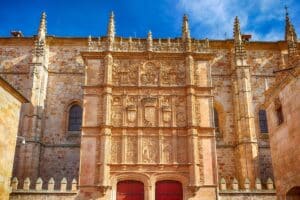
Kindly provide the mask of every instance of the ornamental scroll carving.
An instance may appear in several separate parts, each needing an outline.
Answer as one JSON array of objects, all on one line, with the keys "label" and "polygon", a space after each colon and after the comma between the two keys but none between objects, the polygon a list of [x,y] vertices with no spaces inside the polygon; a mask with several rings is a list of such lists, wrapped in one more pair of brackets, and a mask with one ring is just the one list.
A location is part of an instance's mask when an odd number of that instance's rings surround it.
[{"label": "ornamental scroll carving", "polygon": [[117,60],[114,62],[113,69],[113,74],[112,76],[114,84],[119,85],[137,85],[138,79],[138,64],[136,63],[131,62],[128,60]]},{"label": "ornamental scroll carving", "polygon": [[164,85],[184,85],[185,83],[185,67],[183,62],[179,61],[175,62],[171,62],[163,63],[163,65],[161,69],[161,84]]},{"label": "ornamental scroll carving", "polygon": [[121,126],[122,124],[123,119],[122,106],[122,101],[121,97],[117,96],[114,96],[112,102],[112,112],[111,117],[113,126]]},{"label": "ornamental scroll carving", "polygon": [[182,127],[186,126],[186,99],[183,97],[179,97],[181,96],[177,97],[176,98],[176,102],[175,100],[176,108],[176,122],[177,126]]},{"label": "ornamental scroll carving", "polygon": [[157,66],[152,62],[146,62],[141,68],[140,77],[142,86],[143,85],[157,85],[159,81],[159,67]]},{"label": "ornamental scroll carving", "polygon": [[121,151],[122,145],[122,141],[121,136],[114,136],[112,137],[111,146],[111,162],[114,163],[121,163],[121,158],[122,160],[121,156],[122,150]]}]

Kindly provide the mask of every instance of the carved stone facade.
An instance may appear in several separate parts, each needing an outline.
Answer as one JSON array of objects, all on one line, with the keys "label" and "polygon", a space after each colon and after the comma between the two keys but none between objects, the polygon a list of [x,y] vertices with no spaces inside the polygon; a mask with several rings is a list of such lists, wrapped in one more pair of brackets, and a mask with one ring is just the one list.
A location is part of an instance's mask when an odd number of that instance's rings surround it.
[{"label": "carved stone facade", "polygon": [[[216,172],[213,168],[216,164],[216,157],[214,133],[212,118],[213,101],[210,68],[210,63],[213,56],[210,52],[202,53],[179,54],[175,52],[91,51],[81,53],[86,65],[86,84],[84,88],[84,108],[88,112],[84,112],[81,147],[80,196],[82,198],[95,194],[95,191],[103,191],[97,198],[108,199],[115,199],[116,184],[124,174],[132,175],[131,179],[138,180],[142,177],[148,182],[161,176],[166,176],[170,179],[180,181],[185,189],[184,199],[199,198],[205,198],[214,199],[216,195]],[[99,111],[104,117],[100,119],[90,117],[92,109]],[[152,188],[144,199],[152,199],[154,194]],[[92,166],[96,166],[93,173],[88,169]],[[200,174],[207,174],[201,180]],[[95,77],[100,71],[102,76]],[[205,187],[206,193],[200,191]],[[148,185],[149,189],[155,186]],[[95,109],[94,105],[99,105]],[[203,157],[207,159],[203,162]]]}]

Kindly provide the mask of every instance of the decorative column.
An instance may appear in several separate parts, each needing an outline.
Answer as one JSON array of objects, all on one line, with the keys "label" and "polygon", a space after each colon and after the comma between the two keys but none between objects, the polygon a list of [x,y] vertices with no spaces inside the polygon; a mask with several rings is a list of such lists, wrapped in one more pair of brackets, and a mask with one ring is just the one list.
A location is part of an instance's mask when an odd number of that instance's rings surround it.
[{"label": "decorative column", "polygon": [[196,123],[195,104],[194,89],[190,87],[189,86],[193,85],[194,69],[194,60],[192,56],[188,55],[186,58],[186,71],[187,79],[186,77],[187,93],[187,112],[188,128],[187,132],[188,136],[188,160],[190,165],[189,174],[190,180],[189,187],[192,192],[193,193],[195,193],[199,190],[200,186],[200,175],[199,162],[198,141],[198,136],[196,127]]},{"label": "decorative column", "polygon": [[235,56],[232,77],[232,81],[234,97],[234,106],[235,118],[237,141],[236,152],[238,163],[238,174],[240,186],[243,187],[246,179],[248,178],[253,185],[256,178],[258,163],[258,147],[255,130],[255,126],[252,95],[250,67],[247,63],[247,57],[246,52],[240,31],[240,26],[238,18],[236,16],[234,26],[234,34]]},{"label": "decorative column", "polygon": [[109,167],[111,151],[111,127],[112,123],[111,120],[111,116],[112,104],[111,106],[112,98],[112,87],[111,89],[112,81],[112,74],[113,58],[111,54],[110,53],[105,56],[104,61],[104,68],[105,72],[104,77],[104,89],[102,99],[103,97],[103,126],[101,127],[100,146],[100,170],[99,185],[100,189],[103,193],[103,195],[105,195],[107,190],[111,188],[111,185],[109,180],[110,174],[110,167]]}]

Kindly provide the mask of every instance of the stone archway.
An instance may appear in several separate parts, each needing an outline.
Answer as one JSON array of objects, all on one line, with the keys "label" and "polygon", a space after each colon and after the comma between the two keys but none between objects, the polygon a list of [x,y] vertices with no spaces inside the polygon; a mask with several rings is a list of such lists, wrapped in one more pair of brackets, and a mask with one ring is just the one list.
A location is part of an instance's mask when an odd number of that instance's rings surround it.
[{"label": "stone archway", "polygon": [[164,181],[160,181],[156,182],[155,193],[155,199],[158,200],[183,200],[183,190],[182,185],[180,182],[171,180],[162,180]]},{"label": "stone archway", "polygon": [[143,183],[139,181],[129,180],[124,180],[126,181],[122,181],[118,182],[117,187],[117,200],[144,200],[144,185]]},{"label": "stone archway", "polygon": [[300,198],[300,186],[297,186],[292,188],[287,192],[286,196],[286,200],[299,200]]}]

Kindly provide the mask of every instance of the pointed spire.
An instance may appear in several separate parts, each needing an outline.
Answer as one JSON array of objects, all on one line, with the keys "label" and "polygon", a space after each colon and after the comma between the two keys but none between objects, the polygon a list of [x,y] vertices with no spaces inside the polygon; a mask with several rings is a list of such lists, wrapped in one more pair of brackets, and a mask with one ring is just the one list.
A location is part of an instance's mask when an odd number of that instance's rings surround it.
[{"label": "pointed spire", "polygon": [[115,25],[114,14],[112,11],[109,19],[109,22],[107,30],[107,35],[110,41],[113,41],[115,37]]},{"label": "pointed spire", "polygon": [[236,15],[234,22],[234,31],[233,29],[234,35],[234,39],[235,51],[235,55],[236,59],[245,59],[246,57],[246,51],[244,45],[244,43],[242,39],[242,36],[240,28],[240,23],[238,18]]},{"label": "pointed spire", "polygon": [[242,42],[242,41],[240,29],[240,23],[238,18],[236,15],[234,22],[234,38],[235,42],[239,43],[240,45]]},{"label": "pointed spire", "polygon": [[285,13],[286,11],[285,18],[285,40],[288,44],[288,49],[289,55],[291,55],[297,52],[297,35],[294,27],[289,17],[288,8],[289,7],[285,6]]},{"label": "pointed spire", "polygon": [[44,41],[47,33],[46,26],[46,14],[47,13],[43,12],[41,18],[39,27],[38,32],[38,40],[40,41]]},{"label": "pointed spire", "polygon": [[188,17],[185,13],[183,17],[182,30],[182,39],[185,41],[189,39],[190,39],[190,33],[189,26]]},{"label": "pointed spire", "polygon": [[147,43],[147,49],[148,51],[152,51],[153,43],[152,32],[150,31],[148,32]]}]

